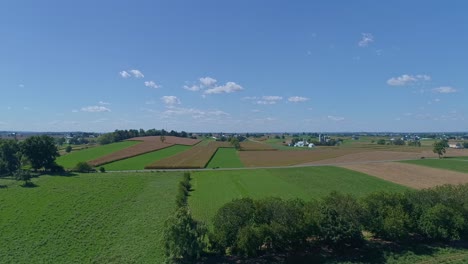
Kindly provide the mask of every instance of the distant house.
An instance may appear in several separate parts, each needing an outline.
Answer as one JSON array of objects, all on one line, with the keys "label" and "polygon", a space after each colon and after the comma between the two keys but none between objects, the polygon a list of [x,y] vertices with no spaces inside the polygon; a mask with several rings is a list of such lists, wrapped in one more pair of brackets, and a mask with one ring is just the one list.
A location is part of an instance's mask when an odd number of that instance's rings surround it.
[{"label": "distant house", "polygon": [[310,148],[312,148],[316,146],[312,143],[309,143],[308,146]]},{"label": "distant house", "polygon": [[463,145],[460,143],[450,143],[449,146],[450,148],[461,149],[463,148]]},{"label": "distant house", "polygon": [[294,146],[295,147],[303,147],[307,144],[309,143],[303,141],[299,141],[295,143]]}]

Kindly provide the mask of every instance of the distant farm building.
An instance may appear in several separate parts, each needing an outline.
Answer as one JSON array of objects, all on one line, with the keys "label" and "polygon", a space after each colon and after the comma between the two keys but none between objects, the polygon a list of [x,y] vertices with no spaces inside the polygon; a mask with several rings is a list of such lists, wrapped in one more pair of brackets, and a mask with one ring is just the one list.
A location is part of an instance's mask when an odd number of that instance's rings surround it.
[{"label": "distant farm building", "polygon": [[449,146],[450,148],[461,149],[463,148],[463,145],[460,143],[450,143]]}]

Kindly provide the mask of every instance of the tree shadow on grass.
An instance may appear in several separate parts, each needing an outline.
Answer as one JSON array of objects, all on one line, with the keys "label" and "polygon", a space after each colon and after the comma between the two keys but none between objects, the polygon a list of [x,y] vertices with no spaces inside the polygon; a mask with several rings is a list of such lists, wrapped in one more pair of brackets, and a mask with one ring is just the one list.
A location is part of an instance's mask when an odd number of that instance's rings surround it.
[{"label": "tree shadow on grass", "polygon": [[69,171],[65,171],[63,172],[59,172],[51,173],[48,175],[54,176],[69,177],[73,177],[78,175],[79,174]]},{"label": "tree shadow on grass", "polygon": [[26,188],[35,188],[40,186],[30,181],[29,181],[27,182],[26,182],[20,185],[21,187]]}]

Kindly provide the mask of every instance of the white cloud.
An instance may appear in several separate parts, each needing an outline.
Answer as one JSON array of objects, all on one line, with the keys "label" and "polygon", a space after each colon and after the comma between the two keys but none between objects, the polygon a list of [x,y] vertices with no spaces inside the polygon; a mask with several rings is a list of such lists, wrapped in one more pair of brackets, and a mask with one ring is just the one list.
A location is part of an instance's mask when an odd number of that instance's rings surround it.
[{"label": "white cloud", "polygon": [[246,96],[248,97],[243,97],[242,100],[255,100],[260,98],[253,96]]},{"label": "white cloud", "polygon": [[123,78],[128,78],[132,76],[126,71],[121,71],[120,73],[119,71],[119,75]]},{"label": "white cloud", "polygon": [[297,96],[292,96],[294,97],[289,97],[288,100],[289,102],[293,102],[295,103],[300,102],[304,102],[308,100],[309,100],[309,98]]},{"label": "white cloud", "polygon": [[76,109],[73,109],[72,112],[73,113],[77,113],[80,112]]},{"label": "white cloud", "polygon": [[437,93],[446,94],[451,93],[455,93],[458,91],[454,88],[449,86],[443,86],[441,87],[440,87],[432,89],[433,92]]},{"label": "white cloud", "polygon": [[257,101],[256,104],[267,105],[275,104],[279,101],[283,99],[283,97],[279,96],[264,96],[261,98],[262,100]]},{"label": "white cloud", "polygon": [[144,76],[142,72],[138,70],[134,69],[129,71],[131,72],[130,73],[136,78],[143,78]]},{"label": "white cloud", "polygon": [[217,86],[213,88],[205,90],[204,94],[214,94],[227,93],[231,93],[243,90],[243,87],[239,85],[234,82],[227,82],[226,84],[221,86]]},{"label": "white cloud", "polygon": [[199,78],[200,83],[205,87],[210,87],[214,86],[217,82],[217,80],[213,78],[209,77],[201,77],[203,78]]},{"label": "white cloud", "polygon": [[161,99],[165,104],[170,106],[173,105],[180,104],[180,100],[175,96],[164,96],[162,97],[161,98]]},{"label": "white cloud", "polygon": [[189,91],[197,91],[201,90],[201,87],[198,85],[191,85],[193,86],[184,85],[183,88]]},{"label": "white cloud", "polygon": [[334,121],[338,121],[336,122],[341,121],[342,121],[346,118],[342,117],[334,116],[328,115],[330,116],[327,116],[328,119]]},{"label": "white cloud", "polygon": [[89,106],[81,108],[81,111],[86,112],[110,112],[112,111],[108,108],[103,106]]},{"label": "white cloud", "polygon": [[192,117],[193,118],[198,119],[208,117],[213,117],[228,116],[229,114],[223,111],[218,110],[208,111],[201,110],[193,108],[188,108],[172,107],[162,113],[167,116],[180,115],[188,115]]},{"label": "white cloud", "polygon": [[162,86],[157,84],[153,81],[146,81],[145,80],[144,85],[147,87],[156,89],[161,87]]},{"label": "white cloud", "polygon": [[362,37],[360,41],[358,42],[358,46],[361,47],[367,47],[370,43],[374,42],[374,38],[372,34],[370,33],[362,33]]},{"label": "white cloud", "polygon": [[109,102],[99,101],[99,104],[102,105],[110,105],[110,103]]},{"label": "white cloud", "polygon": [[430,81],[431,79],[431,77],[427,75],[412,75],[404,74],[402,75],[397,77],[393,77],[388,80],[387,79],[387,84],[393,86],[403,86],[413,84],[422,81]]}]

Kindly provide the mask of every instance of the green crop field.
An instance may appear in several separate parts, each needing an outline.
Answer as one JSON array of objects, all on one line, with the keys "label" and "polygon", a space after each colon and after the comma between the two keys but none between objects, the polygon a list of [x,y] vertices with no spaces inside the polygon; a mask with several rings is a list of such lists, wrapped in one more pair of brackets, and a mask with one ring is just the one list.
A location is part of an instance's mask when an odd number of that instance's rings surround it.
[{"label": "green crop field", "polygon": [[407,161],[403,161],[401,162],[407,163],[425,166],[441,169],[451,170],[466,173],[468,173],[468,161],[466,157],[452,157],[454,158],[434,159],[413,160]]},{"label": "green crop field", "polygon": [[122,142],[114,143],[90,148],[77,151],[73,151],[69,154],[60,157],[56,160],[58,164],[63,166],[65,168],[73,168],[78,162],[89,161],[112,153],[125,148],[141,143],[142,142],[136,141],[124,141]]},{"label": "green crop field", "polygon": [[341,168],[325,166],[321,167],[311,167],[276,169],[243,170],[221,171],[201,171],[193,173],[192,185],[194,190],[188,200],[194,216],[198,219],[209,222],[217,210],[224,204],[236,198],[246,197],[259,198],[272,196],[281,197],[286,199],[297,198],[308,200],[325,196],[334,190],[360,196],[379,190],[394,191],[404,191],[408,188],[357,172]]},{"label": "green crop field", "polygon": [[244,166],[240,160],[236,149],[234,148],[218,148],[218,149],[206,167],[207,168],[235,168],[244,167]]},{"label": "green crop field", "polygon": [[178,182],[182,173],[124,173],[80,174],[68,177],[56,176],[42,176],[32,181],[39,186],[32,188],[20,187],[16,181],[0,179],[0,213],[0,258],[2,263],[161,263],[162,253],[161,234],[164,221],[175,208],[175,199]]},{"label": "green crop field", "polygon": [[174,146],[144,154],[122,160],[110,163],[103,165],[107,171],[128,170],[142,170],[147,165],[158,160],[172,156],[191,148],[191,146],[175,145]]}]

